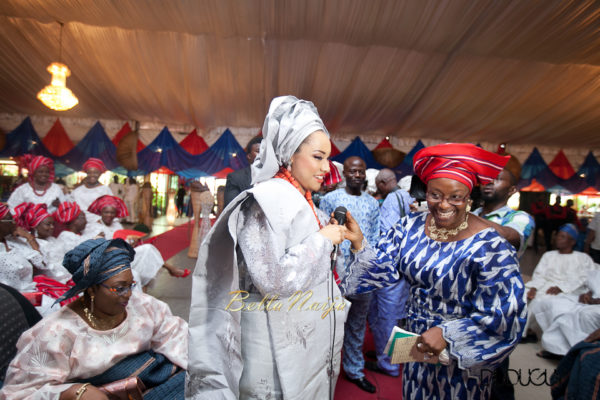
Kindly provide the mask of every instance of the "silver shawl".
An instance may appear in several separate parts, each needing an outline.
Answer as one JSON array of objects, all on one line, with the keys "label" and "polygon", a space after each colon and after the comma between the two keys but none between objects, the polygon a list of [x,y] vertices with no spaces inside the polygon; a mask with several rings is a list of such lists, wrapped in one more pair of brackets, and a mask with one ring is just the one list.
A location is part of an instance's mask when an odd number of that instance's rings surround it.
[{"label": "silver shawl", "polygon": [[[332,276],[329,270],[329,256],[333,248],[331,242],[318,233],[319,227],[312,211],[305,198],[289,183],[281,179],[270,179],[239,195],[224,211],[202,244],[193,278],[192,301],[189,322],[189,364],[186,382],[186,399],[239,399],[239,382],[244,368],[252,368],[252,359],[245,359],[241,352],[242,330],[240,312],[226,309],[232,297],[231,292],[239,289],[239,273],[236,246],[241,248],[249,272],[260,291],[275,290],[281,292],[281,310],[266,310],[268,325],[264,331],[256,331],[251,334],[270,336],[276,367],[284,399],[328,398],[330,374],[334,385],[339,371],[339,358],[343,337],[343,326],[348,308],[342,299],[337,285],[333,285],[333,296],[330,288]],[[246,249],[253,244],[241,243],[245,234],[238,224],[243,218],[243,210],[246,206],[254,201],[261,211],[261,228],[255,230],[255,244],[266,244],[258,252],[268,248],[270,253],[261,258]],[[333,330],[333,311],[324,317],[322,311],[308,309],[313,302],[326,303],[329,297],[334,299],[333,305],[342,305],[335,313],[335,336],[333,354],[333,371],[330,367]],[[312,298],[304,307],[292,306],[287,296],[296,290],[312,291]],[[289,260],[292,252],[296,260],[293,266]],[[296,273],[308,269],[310,273]],[[275,263],[264,260],[281,261]]]}]

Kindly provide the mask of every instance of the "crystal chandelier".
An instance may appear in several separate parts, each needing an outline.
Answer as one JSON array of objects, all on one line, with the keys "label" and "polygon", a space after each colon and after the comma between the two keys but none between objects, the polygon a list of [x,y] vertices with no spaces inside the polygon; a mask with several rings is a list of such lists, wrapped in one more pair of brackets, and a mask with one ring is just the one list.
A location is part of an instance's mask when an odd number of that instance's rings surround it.
[{"label": "crystal chandelier", "polygon": [[60,62],[62,53],[62,36],[63,24],[60,22],[59,57],[59,62],[54,62],[49,65],[47,70],[52,76],[51,84],[46,86],[37,94],[37,98],[48,108],[58,111],[66,111],[78,104],[78,100],[72,92],[71,90],[66,87],[66,78],[71,75],[68,67]]}]

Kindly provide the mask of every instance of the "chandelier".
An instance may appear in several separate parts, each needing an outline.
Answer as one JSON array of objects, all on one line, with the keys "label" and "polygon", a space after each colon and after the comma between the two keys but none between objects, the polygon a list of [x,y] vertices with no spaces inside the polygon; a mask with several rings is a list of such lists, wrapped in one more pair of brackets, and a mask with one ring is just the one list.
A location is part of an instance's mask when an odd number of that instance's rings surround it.
[{"label": "chandelier", "polygon": [[66,111],[78,104],[78,100],[72,92],[71,90],[66,87],[66,78],[71,75],[69,68],[61,62],[62,48],[62,36],[63,24],[60,22],[59,57],[59,62],[54,62],[49,65],[47,70],[52,76],[51,83],[45,87],[37,94],[37,98],[48,108],[58,111]]}]

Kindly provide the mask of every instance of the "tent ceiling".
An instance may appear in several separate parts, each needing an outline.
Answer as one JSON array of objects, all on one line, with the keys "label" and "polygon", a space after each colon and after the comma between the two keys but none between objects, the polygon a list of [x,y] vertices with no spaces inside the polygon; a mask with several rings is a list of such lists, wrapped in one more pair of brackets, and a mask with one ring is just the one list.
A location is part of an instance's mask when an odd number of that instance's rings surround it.
[{"label": "tent ceiling", "polygon": [[149,121],[195,125],[203,130],[219,126],[260,127],[272,96],[291,94],[314,101],[332,134],[343,133],[539,145],[600,148],[600,31],[598,3],[575,1],[386,0],[283,0],[188,0],[149,2],[141,0],[98,1],[90,0],[2,0],[0,8],[0,112],[55,115],[34,97],[50,80],[45,67],[57,59],[59,26],[55,21],[64,21],[63,60],[73,71],[66,84],[79,98],[80,104],[63,116]]}]

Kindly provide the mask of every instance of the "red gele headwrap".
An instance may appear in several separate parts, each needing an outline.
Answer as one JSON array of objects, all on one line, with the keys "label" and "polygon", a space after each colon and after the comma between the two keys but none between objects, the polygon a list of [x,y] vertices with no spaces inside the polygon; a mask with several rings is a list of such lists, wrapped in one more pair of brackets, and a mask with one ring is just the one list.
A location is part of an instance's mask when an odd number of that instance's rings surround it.
[{"label": "red gele headwrap", "polygon": [[59,205],[57,210],[53,215],[55,219],[59,222],[63,224],[68,224],[75,220],[81,212],[81,210],[77,203],[73,202],[64,202]]},{"label": "red gele headwrap", "polygon": [[107,170],[105,165],[103,161],[100,159],[91,157],[83,165],[82,169],[84,170],[82,171],[87,171],[88,169],[93,168],[100,170],[102,174],[103,173]]},{"label": "red gele headwrap", "polygon": [[502,156],[485,150],[471,144],[463,144],[449,143],[424,148],[416,153],[413,159],[414,171],[424,183],[437,178],[448,178],[463,183],[471,190],[478,183],[484,185],[493,181],[499,174],[509,160],[510,156]]},{"label": "red gele headwrap", "polygon": [[36,227],[44,220],[52,215],[48,213],[46,204],[37,204],[25,202],[26,203],[22,203],[15,207],[14,212],[14,218],[17,225],[29,231]]},{"label": "red gele headwrap", "polygon": [[342,181],[342,177],[337,168],[331,160],[329,160],[329,162],[330,172],[325,175],[323,185],[332,185],[338,183]]},{"label": "red gele headwrap", "polygon": [[49,158],[42,156],[35,156],[28,154],[23,156],[23,160],[29,172],[28,176],[28,180],[33,183],[33,176],[36,170],[41,167],[44,166],[48,167],[49,171],[49,181],[51,184],[54,180],[55,175],[54,164],[53,160]]},{"label": "red gele headwrap", "polygon": [[8,213],[9,212],[9,208],[6,204],[2,203],[0,203],[0,219],[4,218]]},{"label": "red gele headwrap", "polygon": [[88,212],[89,211],[95,214],[100,215],[103,208],[110,206],[110,207],[114,207],[117,211],[116,218],[123,218],[129,215],[127,208],[124,202],[120,198],[113,196],[108,195],[104,195],[95,200],[88,208]]}]

